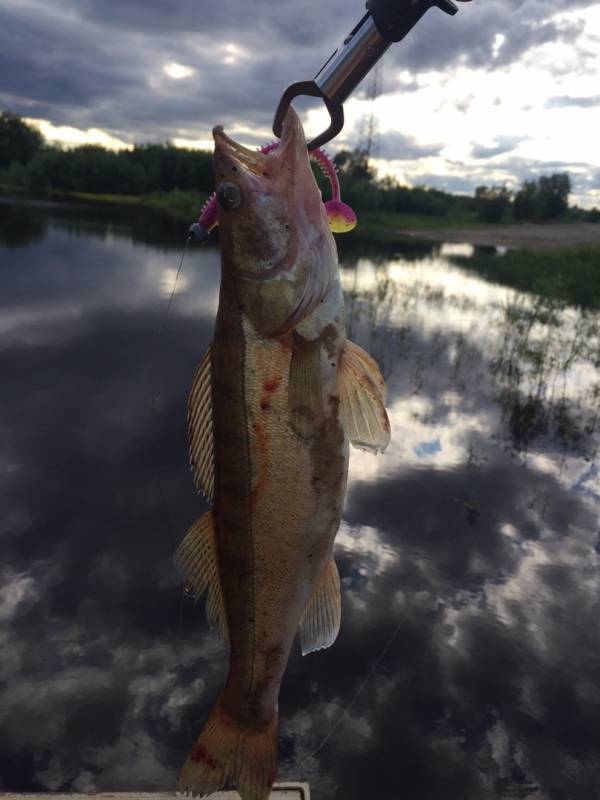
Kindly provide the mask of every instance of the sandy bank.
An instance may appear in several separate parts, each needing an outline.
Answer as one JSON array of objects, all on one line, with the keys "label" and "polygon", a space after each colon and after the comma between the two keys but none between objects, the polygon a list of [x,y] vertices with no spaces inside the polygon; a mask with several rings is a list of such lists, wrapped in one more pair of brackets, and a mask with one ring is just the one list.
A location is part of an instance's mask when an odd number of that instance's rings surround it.
[{"label": "sandy bank", "polygon": [[456,243],[468,243],[475,245],[501,246],[519,248],[542,249],[583,245],[600,245],[600,224],[592,223],[542,224],[500,225],[477,229],[456,229],[404,230],[402,234],[428,240]]}]

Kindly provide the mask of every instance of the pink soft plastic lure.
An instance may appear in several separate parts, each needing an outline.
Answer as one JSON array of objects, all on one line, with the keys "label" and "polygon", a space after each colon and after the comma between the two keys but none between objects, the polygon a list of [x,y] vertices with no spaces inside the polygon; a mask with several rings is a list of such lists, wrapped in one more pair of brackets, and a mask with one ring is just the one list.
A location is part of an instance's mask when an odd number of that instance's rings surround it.
[{"label": "pink soft plastic lure", "polygon": [[[357,218],[355,212],[341,200],[340,186],[335,166],[327,154],[322,149],[318,148],[311,151],[310,155],[319,165],[330,184],[332,197],[324,203],[330,228],[335,233],[344,233],[352,230],[357,225]],[[213,193],[205,204],[198,220],[198,224],[203,232],[207,234],[218,224],[217,205],[216,195]],[[260,152],[267,154],[279,147],[279,142],[273,142],[260,147]]]}]

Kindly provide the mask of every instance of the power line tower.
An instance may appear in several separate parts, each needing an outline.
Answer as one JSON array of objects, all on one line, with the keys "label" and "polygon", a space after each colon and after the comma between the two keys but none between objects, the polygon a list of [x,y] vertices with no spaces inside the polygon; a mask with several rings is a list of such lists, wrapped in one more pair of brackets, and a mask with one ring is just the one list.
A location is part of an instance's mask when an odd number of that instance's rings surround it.
[{"label": "power line tower", "polygon": [[370,111],[364,115],[361,124],[361,130],[359,142],[359,149],[364,155],[368,167],[371,158],[377,154],[379,145],[378,141],[379,125],[375,107],[375,101],[381,92],[382,82],[382,61],[380,60],[375,66],[371,74],[367,91],[367,98],[370,103]]}]

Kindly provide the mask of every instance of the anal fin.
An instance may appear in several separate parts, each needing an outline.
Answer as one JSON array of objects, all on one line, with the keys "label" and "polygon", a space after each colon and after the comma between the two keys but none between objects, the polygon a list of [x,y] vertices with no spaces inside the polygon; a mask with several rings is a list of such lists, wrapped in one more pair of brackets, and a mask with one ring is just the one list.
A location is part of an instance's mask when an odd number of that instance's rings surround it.
[{"label": "anal fin", "polygon": [[214,486],[214,456],[212,406],[212,373],[211,364],[212,346],[209,346],[196,371],[188,399],[188,439],[190,463],[195,484],[198,490],[202,492],[210,502],[213,498]]},{"label": "anal fin", "polygon": [[361,348],[350,341],[346,341],[339,368],[340,413],[341,422],[351,443],[357,448],[367,450],[375,453],[384,452],[390,440],[390,424],[385,407],[386,391],[385,382],[375,361]]},{"label": "anal fin", "polygon": [[217,627],[224,641],[228,644],[228,634],[223,594],[219,574],[213,516],[212,512],[207,512],[191,527],[177,549],[174,557],[175,565],[185,581],[193,585],[196,595],[199,596],[207,589],[206,613],[208,621],[211,627]]},{"label": "anal fin", "polygon": [[341,617],[341,602],[339,573],[333,557],[327,564],[320,577],[307,604],[302,616],[299,627],[302,655],[318,650],[327,648],[333,644],[339,632]]}]

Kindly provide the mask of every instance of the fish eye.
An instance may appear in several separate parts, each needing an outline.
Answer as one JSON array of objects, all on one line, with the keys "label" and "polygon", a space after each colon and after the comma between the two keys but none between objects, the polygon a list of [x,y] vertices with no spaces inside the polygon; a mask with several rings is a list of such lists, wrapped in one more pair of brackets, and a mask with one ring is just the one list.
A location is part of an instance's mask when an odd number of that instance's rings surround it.
[{"label": "fish eye", "polygon": [[242,198],[240,189],[237,184],[227,181],[223,181],[219,186],[217,190],[217,197],[219,204],[223,209],[230,210],[236,209],[240,206]]}]

